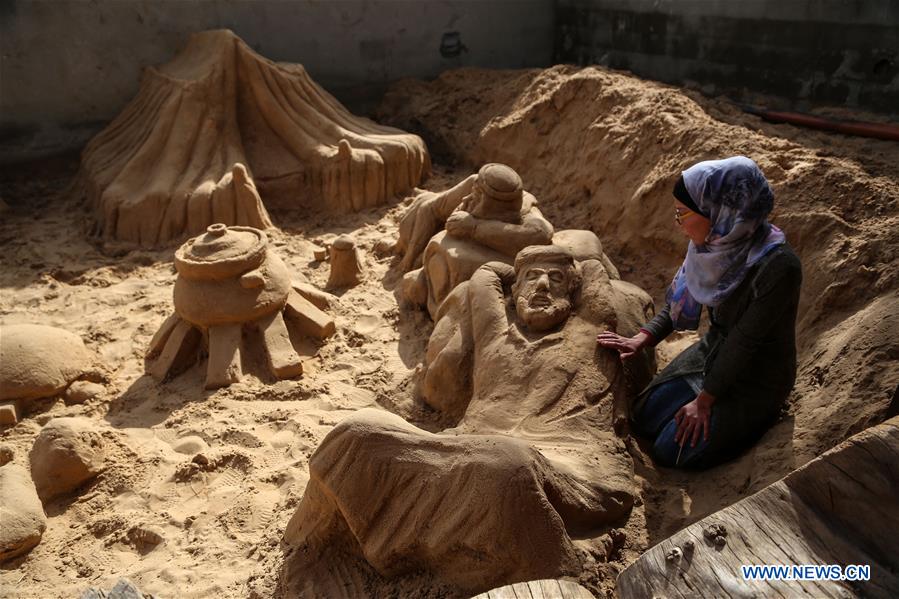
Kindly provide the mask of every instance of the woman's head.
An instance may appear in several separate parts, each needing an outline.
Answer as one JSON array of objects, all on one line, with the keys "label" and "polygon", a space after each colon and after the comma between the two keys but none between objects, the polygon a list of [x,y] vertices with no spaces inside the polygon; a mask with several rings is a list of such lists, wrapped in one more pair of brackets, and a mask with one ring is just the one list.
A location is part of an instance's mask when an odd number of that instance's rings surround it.
[{"label": "woman's head", "polygon": [[722,239],[733,241],[730,237],[734,235],[741,237],[754,234],[756,230],[767,223],[766,219],[773,207],[773,193],[765,177],[755,162],[743,156],[736,156],[730,158],[700,162],[682,172],[683,186],[676,185],[675,196],[684,209],[697,213],[696,217],[680,217],[684,231],[696,243],[695,235],[702,233],[706,220],[708,227],[698,246],[704,241],[711,242]]},{"label": "woman's head", "polygon": [[740,284],[750,269],[767,253],[786,241],[783,232],[766,221],[773,206],[773,194],[767,181],[756,164],[745,156],[701,162],[685,170],[674,191],[676,216],[679,226],[692,240],[684,262],[671,284],[667,298],[675,328],[697,328],[702,306],[716,306]]}]

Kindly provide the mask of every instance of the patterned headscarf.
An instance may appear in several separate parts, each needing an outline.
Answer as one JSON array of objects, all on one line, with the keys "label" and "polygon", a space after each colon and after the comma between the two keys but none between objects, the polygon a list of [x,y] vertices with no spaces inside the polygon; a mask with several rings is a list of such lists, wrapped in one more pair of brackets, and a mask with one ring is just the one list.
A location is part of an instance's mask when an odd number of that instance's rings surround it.
[{"label": "patterned headscarf", "polygon": [[779,228],[767,222],[767,217],[773,207],[773,193],[765,177],[755,162],[743,156],[737,156],[725,159],[700,162],[682,172],[687,191],[704,216],[711,220],[711,229],[704,245],[698,247],[691,241],[683,264],[675,276],[668,290],[666,298],[675,330],[698,329],[702,305],[715,307],[740,285],[751,268],[773,249],[785,242],[785,236]]}]

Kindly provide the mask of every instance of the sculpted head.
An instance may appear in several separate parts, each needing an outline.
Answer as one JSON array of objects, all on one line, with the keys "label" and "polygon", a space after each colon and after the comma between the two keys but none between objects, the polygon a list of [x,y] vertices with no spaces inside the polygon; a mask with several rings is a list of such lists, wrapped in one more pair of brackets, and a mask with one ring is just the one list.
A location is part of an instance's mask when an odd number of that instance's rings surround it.
[{"label": "sculpted head", "polygon": [[474,216],[479,218],[497,220],[515,220],[519,218],[522,205],[523,193],[523,185],[520,176],[512,169],[506,165],[495,163],[487,163],[480,169],[472,192],[468,199],[468,211]]},{"label": "sculpted head", "polygon": [[537,332],[549,331],[564,322],[571,313],[574,295],[580,287],[581,277],[572,255],[567,249],[551,245],[530,246],[520,251],[515,260],[515,267],[516,280],[512,287],[512,294],[517,315],[527,329]]}]

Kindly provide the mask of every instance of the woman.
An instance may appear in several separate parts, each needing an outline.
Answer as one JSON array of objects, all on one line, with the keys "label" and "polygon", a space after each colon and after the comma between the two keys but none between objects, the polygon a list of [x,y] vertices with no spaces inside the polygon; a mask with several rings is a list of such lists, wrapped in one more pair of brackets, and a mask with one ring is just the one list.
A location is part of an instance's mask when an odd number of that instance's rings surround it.
[{"label": "woman", "polygon": [[647,346],[654,346],[674,330],[697,329],[703,305],[709,310],[710,330],[655,377],[637,401],[632,416],[635,432],[654,439],[653,456],[662,466],[707,467],[728,459],[755,442],[776,418],[796,379],[795,325],[802,274],[800,262],[788,244],[782,231],[766,221],[773,206],[773,193],[759,167],[749,158],[739,156],[726,159],[701,162],[684,171],[675,188],[675,220],[690,242],[685,260],[668,289],[665,308],[630,339],[606,331],[596,338],[600,346],[618,351],[623,360]]}]

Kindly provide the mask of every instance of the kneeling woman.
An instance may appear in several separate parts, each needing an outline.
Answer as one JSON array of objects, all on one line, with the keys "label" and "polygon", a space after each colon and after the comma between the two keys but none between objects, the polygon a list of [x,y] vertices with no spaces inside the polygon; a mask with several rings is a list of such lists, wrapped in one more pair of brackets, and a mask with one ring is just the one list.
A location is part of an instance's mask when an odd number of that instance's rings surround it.
[{"label": "kneeling woman", "polygon": [[596,338],[601,346],[618,351],[623,360],[641,349],[658,343],[674,330],[697,329],[703,305],[709,310],[710,328],[703,338],[675,358],[650,384],[634,406],[632,419],[636,433],[654,439],[653,456],[660,465],[703,468],[727,460],[755,442],[776,419],[796,379],[795,326],[802,274],[800,262],[788,244],[782,231],[766,221],[773,207],[773,193],[758,166],[748,158],[740,156],[700,163],[685,170],[674,189],[676,222],[690,240],[686,258],[671,283],[664,308],[631,339],[607,331]]}]

